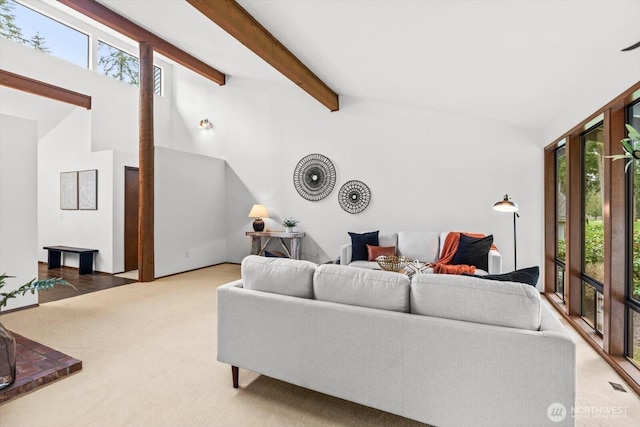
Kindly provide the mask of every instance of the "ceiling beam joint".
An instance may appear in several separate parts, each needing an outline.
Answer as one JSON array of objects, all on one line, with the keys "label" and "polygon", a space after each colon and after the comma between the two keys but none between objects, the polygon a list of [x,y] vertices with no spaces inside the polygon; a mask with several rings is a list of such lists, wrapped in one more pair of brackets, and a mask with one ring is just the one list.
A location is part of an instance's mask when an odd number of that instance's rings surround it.
[{"label": "ceiling beam joint", "polygon": [[264,27],[234,0],[187,0],[191,5],[273,67],[325,106],[331,111],[337,111],[339,107],[338,95],[280,42]]}]

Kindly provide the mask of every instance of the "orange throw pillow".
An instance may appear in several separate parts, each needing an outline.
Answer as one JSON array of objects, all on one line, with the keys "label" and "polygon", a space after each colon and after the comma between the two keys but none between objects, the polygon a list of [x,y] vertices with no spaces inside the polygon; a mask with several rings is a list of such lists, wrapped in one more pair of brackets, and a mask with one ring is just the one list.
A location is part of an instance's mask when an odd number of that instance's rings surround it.
[{"label": "orange throw pillow", "polygon": [[376,261],[377,257],[382,255],[389,256],[395,256],[395,247],[389,247],[373,246],[367,244],[368,257],[368,261]]}]

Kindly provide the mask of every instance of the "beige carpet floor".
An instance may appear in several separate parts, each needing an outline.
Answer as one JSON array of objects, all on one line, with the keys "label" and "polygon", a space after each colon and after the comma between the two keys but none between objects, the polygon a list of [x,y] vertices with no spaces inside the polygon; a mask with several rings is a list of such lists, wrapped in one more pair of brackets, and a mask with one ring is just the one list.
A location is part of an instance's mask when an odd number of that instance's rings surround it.
[{"label": "beige carpet floor", "polygon": [[[82,360],[83,371],[0,406],[0,427],[154,426],[417,426],[422,424],[245,371],[240,372],[240,390],[232,389],[230,367],[216,361],[216,309],[215,291],[218,286],[239,277],[239,266],[227,264],[160,279],[148,284],[137,283],[45,304],[38,307],[3,315],[2,321],[9,329]],[[592,414],[578,414],[576,426],[640,426],[640,400],[611,368],[576,334],[578,345],[578,407]],[[608,381],[618,382],[625,386],[627,393],[613,390]],[[617,408],[613,417],[608,408]]]}]

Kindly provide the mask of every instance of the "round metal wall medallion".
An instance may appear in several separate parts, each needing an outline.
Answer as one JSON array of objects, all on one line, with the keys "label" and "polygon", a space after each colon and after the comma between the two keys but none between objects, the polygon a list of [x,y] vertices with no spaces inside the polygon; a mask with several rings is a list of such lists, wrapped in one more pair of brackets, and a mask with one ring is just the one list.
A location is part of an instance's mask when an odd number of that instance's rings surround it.
[{"label": "round metal wall medallion", "polygon": [[368,207],[371,199],[371,193],[369,187],[361,181],[353,180],[347,182],[340,188],[338,197],[340,205],[343,210],[352,214],[360,213]]},{"label": "round metal wall medallion", "polygon": [[334,165],[327,157],[320,154],[311,154],[302,158],[297,164],[293,174],[293,181],[296,189],[300,196],[308,200],[317,201],[326,198],[332,191],[335,185],[336,179],[336,173]]}]

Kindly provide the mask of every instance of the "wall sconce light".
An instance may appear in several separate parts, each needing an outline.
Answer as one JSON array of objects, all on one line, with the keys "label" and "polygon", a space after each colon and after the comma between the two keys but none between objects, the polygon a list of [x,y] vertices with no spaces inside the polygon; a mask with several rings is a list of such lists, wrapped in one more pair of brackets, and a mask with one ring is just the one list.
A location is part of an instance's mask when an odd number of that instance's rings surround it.
[{"label": "wall sconce light", "polygon": [[209,121],[209,120],[205,118],[206,119],[201,120],[199,124],[199,127],[202,129],[208,129],[213,127],[213,126]]}]

